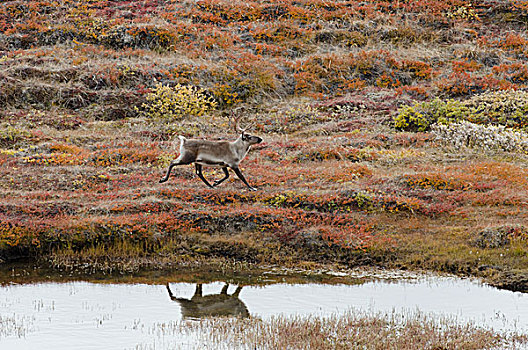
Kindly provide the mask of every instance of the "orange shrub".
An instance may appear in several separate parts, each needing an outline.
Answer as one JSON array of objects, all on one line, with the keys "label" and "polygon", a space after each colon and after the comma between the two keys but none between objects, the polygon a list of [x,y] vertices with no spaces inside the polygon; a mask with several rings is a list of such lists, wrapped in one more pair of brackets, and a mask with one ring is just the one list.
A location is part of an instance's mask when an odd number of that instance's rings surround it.
[{"label": "orange shrub", "polygon": [[402,177],[403,182],[408,186],[412,188],[432,189],[439,190],[451,191],[456,190],[467,190],[472,188],[472,184],[464,180],[450,176],[447,176],[443,174],[417,174],[415,175],[406,175]]}]

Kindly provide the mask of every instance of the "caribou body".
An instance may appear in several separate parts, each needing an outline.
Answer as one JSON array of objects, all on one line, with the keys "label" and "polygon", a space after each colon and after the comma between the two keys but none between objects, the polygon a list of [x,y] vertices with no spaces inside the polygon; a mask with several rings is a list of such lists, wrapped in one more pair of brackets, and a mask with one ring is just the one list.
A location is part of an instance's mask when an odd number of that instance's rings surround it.
[{"label": "caribou body", "polygon": [[[171,162],[164,177],[158,182],[162,183],[167,181],[173,168],[176,166],[190,164],[194,163],[197,176],[209,187],[214,188],[229,178],[229,173],[228,168],[232,169],[238,177],[251,191],[257,188],[251,187],[239,169],[239,164],[245,157],[249,151],[251,146],[263,142],[260,137],[247,134],[244,129],[239,129],[237,120],[236,125],[236,129],[239,133],[239,137],[234,141],[214,141],[195,139],[188,139],[183,136],[178,136],[180,140],[180,154],[178,158]],[[203,177],[202,170],[202,166],[217,167],[222,169],[224,173],[224,177],[211,184]]]}]

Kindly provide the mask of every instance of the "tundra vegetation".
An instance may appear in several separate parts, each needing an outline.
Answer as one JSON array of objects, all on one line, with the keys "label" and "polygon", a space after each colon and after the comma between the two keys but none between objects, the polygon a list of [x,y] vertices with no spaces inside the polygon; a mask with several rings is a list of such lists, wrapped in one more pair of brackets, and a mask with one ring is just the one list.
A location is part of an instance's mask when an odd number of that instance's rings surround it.
[{"label": "tundra vegetation", "polygon": [[[407,0],[403,1],[359,0],[324,1],[320,0],[243,1],[195,0],[104,1],[100,0],[40,1],[2,1],[0,12],[0,260],[32,259],[59,269],[127,273],[143,270],[201,266],[215,267],[280,265],[306,268],[372,266],[406,269],[425,269],[479,277],[498,287],[528,292],[528,91],[527,38],[528,1]],[[228,115],[239,107],[264,142],[255,146],[240,166],[248,180],[259,191],[251,192],[234,176],[214,190],[204,186],[191,167],[177,167],[167,184],[157,184],[171,160],[177,158],[177,134],[190,138],[233,139]],[[205,178],[219,179],[222,171],[206,169]]]},{"label": "tundra vegetation", "polygon": [[[213,343],[220,349],[331,349],[389,349],[394,350],[433,349],[522,349],[527,343],[526,337],[515,333],[502,333],[485,330],[470,323],[465,325],[455,325],[453,319],[435,317],[419,312],[395,313],[366,313],[360,310],[351,310],[343,315],[319,316],[305,317],[299,316],[291,317],[277,316],[265,321],[254,318],[211,318],[193,322],[188,321],[161,323],[153,327],[157,333],[167,336],[184,332],[199,335],[204,347],[209,343]],[[148,348],[139,344],[138,349]]]}]

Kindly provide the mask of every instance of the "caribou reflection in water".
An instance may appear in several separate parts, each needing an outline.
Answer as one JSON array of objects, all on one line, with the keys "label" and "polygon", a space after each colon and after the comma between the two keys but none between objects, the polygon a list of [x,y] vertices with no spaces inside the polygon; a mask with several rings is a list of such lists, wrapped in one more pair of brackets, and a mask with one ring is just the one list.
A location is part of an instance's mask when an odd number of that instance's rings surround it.
[{"label": "caribou reflection in water", "polygon": [[166,285],[170,298],[180,304],[183,318],[202,318],[214,316],[226,316],[249,317],[249,313],[247,307],[239,298],[242,287],[238,286],[235,292],[231,295],[227,294],[229,284],[226,283],[219,294],[203,295],[202,292],[202,284],[197,284],[196,287],[195,292],[191,299],[179,298],[174,296],[170,288],[168,282]]}]

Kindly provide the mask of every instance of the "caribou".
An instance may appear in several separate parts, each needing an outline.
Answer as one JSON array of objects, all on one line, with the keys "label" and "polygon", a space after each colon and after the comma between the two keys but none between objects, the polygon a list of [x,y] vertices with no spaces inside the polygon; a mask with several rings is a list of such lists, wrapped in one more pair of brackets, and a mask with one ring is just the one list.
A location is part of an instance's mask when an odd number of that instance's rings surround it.
[{"label": "caribou", "polygon": [[[252,192],[257,189],[251,186],[239,169],[239,164],[246,156],[250,150],[251,146],[262,142],[262,138],[245,133],[248,128],[241,128],[239,125],[239,118],[234,118],[235,131],[240,135],[235,141],[215,141],[196,139],[188,139],[183,136],[178,136],[180,143],[179,149],[180,153],[177,159],[173,160],[170,164],[165,175],[159,182],[162,183],[167,181],[173,168],[180,165],[185,165],[194,163],[196,173],[201,180],[210,188],[214,188],[229,178],[229,173],[228,168],[232,169],[238,177]],[[203,166],[222,168],[225,176],[211,184],[204,177],[202,171]]]}]

